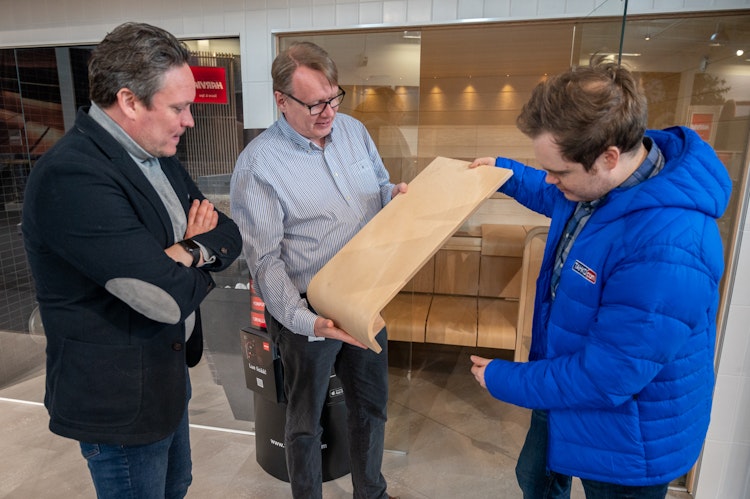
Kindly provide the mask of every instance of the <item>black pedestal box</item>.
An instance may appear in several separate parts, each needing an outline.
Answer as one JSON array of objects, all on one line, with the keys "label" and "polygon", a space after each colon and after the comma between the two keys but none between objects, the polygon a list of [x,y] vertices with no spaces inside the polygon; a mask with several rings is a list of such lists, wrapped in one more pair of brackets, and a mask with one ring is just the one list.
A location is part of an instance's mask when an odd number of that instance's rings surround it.
[{"label": "black pedestal box", "polygon": [[[347,412],[340,381],[333,373],[329,383],[328,395],[321,419],[323,431],[321,439],[322,467],[322,480],[327,481],[336,479],[349,473],[348,441],[346,420]],[[274,477],[288,482],[289,478],[286,464],[284,444],[284,430],[286,415],[286,403],[278,403],[263,396],[260,392],[256,391],[254,395],[255,419],[256,460],[263,469]]]}]

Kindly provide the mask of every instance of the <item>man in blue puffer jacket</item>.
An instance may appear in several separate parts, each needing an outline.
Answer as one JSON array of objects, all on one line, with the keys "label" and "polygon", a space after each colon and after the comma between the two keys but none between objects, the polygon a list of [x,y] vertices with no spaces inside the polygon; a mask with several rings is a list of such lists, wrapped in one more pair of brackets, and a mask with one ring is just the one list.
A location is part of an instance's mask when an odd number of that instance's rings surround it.
[{"label": "man in blue puffer jacket", "polygon": [[533,410],[530,428],[515,470],[526,499],[569,497],[571,476],[581,477],[587,498],[665,498],[669,482],[687,472],[697,460],[708,427],[714,378],[713,362],[720,279],[723,271],[722,243],[716,221],[724,212],[732,190],[728,173],[712,149],[692,131],[681,127],[646,132],[647,102],[633,74],[618,65],[597,58],[588,66],[571,69],[538,85],[517,120],[519,129],[532,139],[540,170],[503,158],[479,158],[471,165],[492,164],[513,170],[514,175],[500,189],[528,208],[552,218],[537,288],[529,363],[520,363],[472,356],[474,376],[495,398]]}]

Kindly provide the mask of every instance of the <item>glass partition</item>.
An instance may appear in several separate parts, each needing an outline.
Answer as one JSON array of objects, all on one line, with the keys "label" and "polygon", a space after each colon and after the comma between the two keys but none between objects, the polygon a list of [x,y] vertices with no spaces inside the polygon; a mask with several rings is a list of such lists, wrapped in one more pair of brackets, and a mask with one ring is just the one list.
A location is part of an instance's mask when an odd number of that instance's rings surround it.
[{"label": "glass partition", "polygon": [[64,133],[64,128],[59,79],[55,62],[56,57],[55,48],[0,50],[0,202],[3,233],[1,248],[5,258],[3,258],[2,301],[0,308],[0,329],[23,331],[27,329],[26,323],[35,305],[33,284],[26,265],[22,239],[20,235],[20,219],[26,178],[35,161]]},{"label": "glass partition", "polygon": [[[604,54],[628,66],[642,77],[649,103],[651,129],[683,124],[697,130],[716,149],[736,183],[731,205],[720,222],[729,264],[737,229],[739,208],[747,171],[750,59],[742,51],[749,48],[750,14],[738,13],[623,17],[623,2],[606,1],[584,19],[447,25],[374,32],[279,34],[279,47],[300,39],[312,40],[327,49],[339,66],[348,97],[341,109],[366,123],[394,180],[409,181],[439,155],[468,161],[481,156],[505,155],[534,166],[535,162],[530,140],[516,129],[515,119],[536,83],[573,65],[586,65],[593,54]],[[528,252],[514,256],[485,254],[484,241],[492,241],[499,229],[505,238],[541,237],[548,220],[528,212],[510,199],[497,194],[483,204],[383,312],[389,326],[392,384],[388,445],[408,452],[408,413],[419,412],[419,369],[451,368],[466,351],[485,351],[490,356],[523,359],[523,297],[534,290],[523,286],[524,259],[534,247],[535,239],[521,240]],[[430,331],[432,318],[443,308],[454,314],[442,328],[476,328],[474,342],[435,340]],[[507,323],[511,338],[489,340],[482,333],[483,312],[489,307],[496,312],[492,320]],[[482,274],[491,272],[505,287],[488,288]],[[448,422],[452,412],[447,409],[433,417]]]},{"label": "glass partition", "polygon": [[[56,63],[56,50],[52,48],[0,49],[0,251],[3,256],[0,266],[0,386],[11,397],[18,393],[19,398],[41,401],[43,396],[44,358],[45,339],[41,327],[34,327],[30,335],[29,321],[36,306],[34,285],[27,263],[20,229],[22,208],[26,178],[37,159],[64,133],[64,116],[61,95],[61,84]],[[30,379],[38,380],[32,390],[18,389]]]},{"label": "glass partition", "polygon": [[[744,12],[687,16],[640,16],[628,18],[622,40],[622,53],[618,54],[599,23],[583,25],[577,38],[576,63],[584,64],[592,54],[613,51],[613,57],[620,55],[622,63],[640,74],[646,91],[649,104],[649,126],[656,129],[681,124],[693,129],[714,148],[727,169],[733,182],[733,190],[729,206],[719,224],[724,243],[726,268],[724,276],[722,303],[726,300],[726,282],[732,274],[738,227],[748,175],[748,143],[750,135],[750,57],[746,51],[750,50],[750,13]],[[719,334],[723,331],[720,312]]]}]

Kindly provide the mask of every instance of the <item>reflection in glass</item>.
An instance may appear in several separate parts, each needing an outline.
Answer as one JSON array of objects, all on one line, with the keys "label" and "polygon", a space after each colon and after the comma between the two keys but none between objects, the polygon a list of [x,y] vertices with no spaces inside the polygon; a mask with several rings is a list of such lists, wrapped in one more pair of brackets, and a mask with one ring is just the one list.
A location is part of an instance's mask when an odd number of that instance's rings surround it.
[{"label": "reflection in glass", "polygon": [[[629,16],[623,23],[623,2],[606,1],[584,19],[517,23],[483,23],[455,26],[424,26],[419,32],[419,52],[407,44],[401,31],[281,36],[281,47],[294,40],[312,40],[326,48],[340,67],[341,83],[353,98],[340,109],[365,123],[394,180],[408,181],[437,156],[470,160],[476,157],[502,155],[535,165],[531,141],[515,128],[515,119],[537,83],[574,65],[586,65],[593,54],[606,54],[640,74],[649,102],[649,127],[658,129],[681,124],[695,129],[715,148],[735,183],[730,207],[719,222],[726,246],[726,262],[731,262],[739,219],[741,195],[747,176],[747,156],[750,113],[750,56],[750,14]],[[480,237],[486,224],[510,223],[531,227],[545,223],[519,210],[511,201],[498,194],[486,202],[458,233],[464,242]],[[397,320],[409,322],[424,309],[423,302],[433,296],[435,276],[441,271],[432,261],[397,298],[406,308]],[[436,347],[424,342],[424,334],[405,334],[403,339],[409,342],[409,356],[400,355],[401,340],[394,342],[393,357],[404,363],[404,378],[394,378],[400,394],[393,398],[406,408],[415,401],[409,380],[416,367],[413,346]],[[471,260],[465,250],[460,258]]]}]

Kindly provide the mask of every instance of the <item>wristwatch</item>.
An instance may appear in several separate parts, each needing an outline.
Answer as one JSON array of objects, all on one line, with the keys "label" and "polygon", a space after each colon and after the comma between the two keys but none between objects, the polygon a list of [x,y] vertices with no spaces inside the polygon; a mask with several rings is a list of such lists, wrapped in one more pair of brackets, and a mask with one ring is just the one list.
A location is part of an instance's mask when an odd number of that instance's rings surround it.
[{"label": "wristwatch", "polygon": [[196,267],[200,261],[201,255],[201,251],[199,245],[191,239],[186,239],[178,242],[191,256],[193,260],[191,266]]}]

